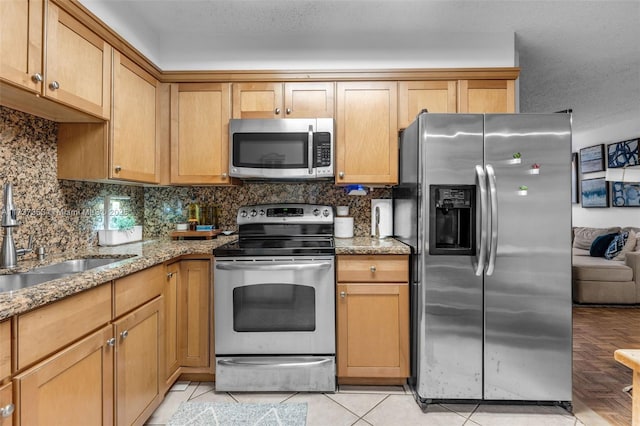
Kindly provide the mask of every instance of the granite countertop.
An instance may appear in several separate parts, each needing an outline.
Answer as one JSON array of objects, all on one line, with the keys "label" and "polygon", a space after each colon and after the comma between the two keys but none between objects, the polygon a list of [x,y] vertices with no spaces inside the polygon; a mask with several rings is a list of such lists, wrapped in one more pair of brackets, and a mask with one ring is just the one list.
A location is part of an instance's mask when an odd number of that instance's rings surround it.
[{"label": "granite countertop", "polygon": [[371,255],[384,254],[388,255],[399,254],[410,254],[410,247],[392,238],[388,238],[378,239],[370,237],[356,237],[352,238],[335,238],[336,255]]},{"label": "granite countertop", "polygon": [[[32,260],[19,261],[18,268],[11,270],[0,270],[0,275],[15,272],[26,272],[32,269],[72,259],[91,257],[122,257],[122,260],[103,266],[18,290],[0,293],[0,320],[2,320],[127,275],[183,255],[196,254],[211,255],[214,248],[235,240],[237,236],[223,236],[210,240],[189,240],[177,241],[165,239],[152,240],[110,247],[95,247],[86,250],[55,255],[48,255],[44,261]],[[392,238],[378,239],[366,237],[358,237],[346,239],[335,239],[336,254],[362,254],[366,255],[385,254],[409,254],[410,250],[408,246]]]}]

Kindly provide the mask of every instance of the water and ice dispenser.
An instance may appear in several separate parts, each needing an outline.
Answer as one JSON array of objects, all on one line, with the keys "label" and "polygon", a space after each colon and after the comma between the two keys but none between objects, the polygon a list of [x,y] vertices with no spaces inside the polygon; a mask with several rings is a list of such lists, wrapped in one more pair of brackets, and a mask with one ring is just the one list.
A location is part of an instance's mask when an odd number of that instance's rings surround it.
[{"label": "water and ice dispenser", "polygon": [[429,253],[435,255],[475,255],[476,233],[475,199],[476,185],[430,185],[430,200]]}]

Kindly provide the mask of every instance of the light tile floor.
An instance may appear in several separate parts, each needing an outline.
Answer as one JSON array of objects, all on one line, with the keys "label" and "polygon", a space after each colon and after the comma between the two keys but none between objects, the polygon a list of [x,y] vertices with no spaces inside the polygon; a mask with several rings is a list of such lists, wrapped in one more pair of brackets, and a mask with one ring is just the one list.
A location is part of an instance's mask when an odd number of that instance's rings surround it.
[{"label": "light tile floor", "polygon": [[[308,407],[307,418],[307,426],[339,426],[343,425],[366,426],[448,425],[483,426],[591,426],[608,425],[598,415],[578,401],[574,401],[574,415],[559,407],[539,406],[520,406],[461,404],[446,404],[429,406],[426,413],[422,412],[409,388],[398,386],[341,386],[336,394],[300,393],[237,393],[215,392],[213,382],[191,382],[181,390],[172,390],[168,392],[163,402],[146,424],[150,426],[165,425],[182,401],[247,402],[259,403],[306,402]],[[173,389],[181,388],[175,385]]]}]

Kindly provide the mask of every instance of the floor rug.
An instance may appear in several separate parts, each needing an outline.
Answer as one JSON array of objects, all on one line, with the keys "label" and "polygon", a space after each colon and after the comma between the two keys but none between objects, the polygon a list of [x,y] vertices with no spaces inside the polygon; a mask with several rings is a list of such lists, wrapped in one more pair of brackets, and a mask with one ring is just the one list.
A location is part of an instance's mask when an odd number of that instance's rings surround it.
[{"label": "floor rug", "polygon": [[187,401],[180,404],[178,410],[174,413],[169,421],[168,426],[302,426],[306,425],[307,403],[283,403],[279,404],[259,403],[230,403],[196,402]]}]

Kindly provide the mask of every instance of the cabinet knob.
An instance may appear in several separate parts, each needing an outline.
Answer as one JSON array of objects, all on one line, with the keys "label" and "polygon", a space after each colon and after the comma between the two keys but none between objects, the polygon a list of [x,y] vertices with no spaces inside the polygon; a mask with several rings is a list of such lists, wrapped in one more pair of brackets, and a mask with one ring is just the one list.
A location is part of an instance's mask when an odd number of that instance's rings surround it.
[{"label": "cabinet knob", "polygon": [[291,114],[292,111],[291,108],[287,108],[286,110],[286,114]]},{"label": "cabinet knob", "polygon": [[340,291],[340,296],[341,298],[345,298],[346,296],[346,292],[342,291],[341,293]]},{"label": "cabinet knob", "polygon": [[1,408],[0,409],[0,416],[6,418],[6,417],[10,417],[13,413],[15,409],[15,405],[12,403],[10,403],[5,406]]},{"label": "cabinet knob", "polygon": [[113,338],[108,339],[106,343],[107,345],[111,347],[115,346],[116,340],[116,339],[112,337]]},{"label": "cabinet knob", "polygon": [[339,175],[339,178],[343,179],[345,175],[346,174],[342,171],[340,171],[338,175]]},{"label": "cabinet knob", "polygon": [[39,73],[35,73],[31,78],[33,82],[38,83],[43,81],[43,78],[41,74]]},{"label": "cabinet knob", "polygon": [[227,173],[222,173],[221,177],[224,179],[227,179],[228,175]]},{"label": "cabinet knob", "polygon": [[374,265],[370,266],[370,271],[373,273],[377,272],[376,271],[376,267],[377,266]]},{"label": "cabinet knob", "polygon": [[281,111],[280,108],[276,108],[274,112],[275,112],[276,115],[279,115]]},{"label": "cabinet knob", "polygon": [[52,90],[56,90],[60,88],[60,84],[56,81],[52,81],[49,85],[49,88]]},{"label": "cabinet knob", "polygon": [[114,169],[116,173],[120,173],[122,169],[122,167],[120,166],[115,166],[115,169]]},{"label": "cabinet knob", "polygon": [[121,332],[120,335],[122,339],[126,339],[128,335],[128,330],[125,330]]},{"label": "cabinet knob", "polygon": [[169,279],[176,273],[172,272],[168,272],[170,273],[167,273],[167,278]]}]

